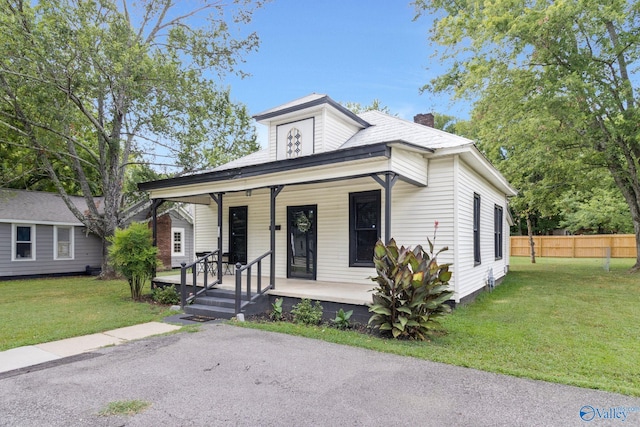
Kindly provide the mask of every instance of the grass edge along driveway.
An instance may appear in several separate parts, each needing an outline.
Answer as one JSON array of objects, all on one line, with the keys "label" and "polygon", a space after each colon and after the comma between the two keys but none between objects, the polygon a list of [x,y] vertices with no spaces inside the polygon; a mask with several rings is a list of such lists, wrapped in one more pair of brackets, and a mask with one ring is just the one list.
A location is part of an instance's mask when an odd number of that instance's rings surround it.
[{"label": "grass edge along driveway", "polygon": [[[31,345],[100,332],[162,319],[172,313],[164,306],[132,301],[128,284],[123,280],[98,280],[94,277],[80,276],[43,279],[31,279],[0,281],[0,347],[0,351],[22,346]],[[148,282],[143,293],[150,293]]]},{"label": "grass edge along driveway", "polygon": [[242,326],[292,334],[375,350],[516,376],[614,392],[640,397],[640,327],[640,275],[627,273],[633,262],[627,259],[613,259],[609,273],[604,270],[602,260],[594,259],[574,259],[538,258],[537,264],[530,264],[527,258],[513,257],[511,261],[511,270],[502,284],[491,293],[482,294],[473,304],[456,309],[443,323],[449,333],[428,342],[417,342],[386,340],[349,331],[343,332],[326,326],[308,327],[286,323],[253,323],[245,322]]}]

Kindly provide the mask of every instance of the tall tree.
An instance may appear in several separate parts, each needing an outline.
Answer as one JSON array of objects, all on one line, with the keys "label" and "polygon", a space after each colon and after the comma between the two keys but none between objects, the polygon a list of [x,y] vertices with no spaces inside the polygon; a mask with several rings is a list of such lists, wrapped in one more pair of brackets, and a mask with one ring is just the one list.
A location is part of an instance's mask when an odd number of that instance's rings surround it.
[{"label": "tall tree", "polygon": [[626,201],[633,221],[638,255],[633,270],[640,271],[640,142],[638,128],[640,117],[637,98],[638,82],[633,73],[640,57],[640,5],[638,1],[612,0],[606,3],[591,0],[541,1],[524,0],[516,2],[505,0],[415,0],[415,5],[419,14],[428,11],[438,16],[431,36],[434,41],[446,47],[442,59],[450,64],[448,72],[432,81],[428,88],[436,91],[452,89],[460,96],[483,97],[487,91],[497,92],[497,87],[516,89],[524,84],[528,91],[518,102],[508,105],[512,112],[550,115],[555,119],[544,131],[560,137],[560,145],[576,159],[599,165],[607,169]]},{"label": "tall tree", "polygon": [[354,113],[359,114],[368,111],[380,111],[387,114],[392,114],[388,106],[382,104],[380,100],[376,98],[372,100],[371,104],[363,106],[361,103],[355,102],[343,102],[342,105]]},{"label": "tall tree", "polygon": [[472,112],[472,121],[457,123],[458,130],[468,137],[475,140],[482,151],[518,190],[518,195],[511,199],[510,205],[519,221],[525,222],[529,238],[531,262],[535,264],[535,247],[533,238],[536,226],[562,213],[561,205],[554,203],[564,192],[587,183],[579,179],[577,183],[572,179],[583,166],[574,159],[564,157],[562,134],[553,133],[548,130],[558,126],[557,120],[547,111],[541,111],[534,114],[528,111],[514,110],[512,106],[518,104],[528,97],[529,90],[526,80],[515,82],[518,77],[515,73],[512,77],[513,84],[505,85],[488,85],[481,99],[476,102]]},{"label": "tall tree", "polygon": [[[221,1],[197,3],[149,0],[132,3],[109,0],[41,0],[31,3],[19,0],[0,0],[0,137],[15,150],[30,150],[37,164],[47,175],[70,209],[89,230],[103,238],[106,256],[107,239],[122,222],[123,186],[127,166],[135,159],[152,157],[158,163],[175,165],[184,170],[193,170],[225,160],[221,153],[234,155],[258,149],[253,131],[247,128],[248,116],[245,107],[231,101],[229,90],[214,82],[229,72],[236,72],[243,55],[257,47],[258,39],[254,33],[235,37],[230,25],[233,21],[240,27],[249,21],[253,10],[261,5],[261,1],[239,0],[228,5]],[[88,205],[88,211],[79,211],[69,198],[65,181],[71,175]],[[105,257],[102,271],[108,271]]]}]

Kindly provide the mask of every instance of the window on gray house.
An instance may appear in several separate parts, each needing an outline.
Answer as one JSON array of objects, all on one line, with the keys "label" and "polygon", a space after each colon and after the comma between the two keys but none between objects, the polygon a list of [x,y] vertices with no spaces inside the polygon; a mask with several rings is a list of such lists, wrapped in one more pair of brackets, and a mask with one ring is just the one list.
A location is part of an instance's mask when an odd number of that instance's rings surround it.
[{"label": "window on gray house", "polygon": [[171,228],[172,236],[172,255],[179,256],[184,256],[184,228]]},{"label": "window on gray house", "polygon": [[74,255],[73,244],[73,228],[70,226],[54,226],[54,259],[73,259]]},{"label": "window on gray house", "polygon": [[35,226],[31,225],[16,225],[15,228],[15,242],[14,240],[15,255],[14,259],[19,260],[31,260],[35,259]]}]

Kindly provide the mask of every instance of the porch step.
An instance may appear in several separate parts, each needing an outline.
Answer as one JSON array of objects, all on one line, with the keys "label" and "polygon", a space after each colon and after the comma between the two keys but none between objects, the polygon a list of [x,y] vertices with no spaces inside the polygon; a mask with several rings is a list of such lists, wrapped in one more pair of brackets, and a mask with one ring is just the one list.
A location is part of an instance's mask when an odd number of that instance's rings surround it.
[{"label": "porch step", "polygon": [[222,298],[235,299],[235,290],[227,289],[211,288],[213,289],[210,289],[205,292],[206,296]]},{"label": "porch step", "polygon": [[227,307],[218,307],[196,303],[184,307],[186,308],[183,310],[188,314],[206,317],[222,319],[230,319],[235,316],[235,309]]},{"label": "porch step", "polygon": [[231,309],[235,308],[235,300],[233,299],[213,296],[209,296],[205,296],[197,297],[194,302],[201,305],[211,306],[212,307],[231,308]]},{"label": "porch step", "polygon": [[[185,312],[189,314],[214,318],[229,319],[235,316],[235,290],[217,289],[214,288],[206,291],[203,295],[195,298],[194,303],[185,307]],[[243,300],[241,306],[241,312],[243,312],[245,307],[250,303]]]}]

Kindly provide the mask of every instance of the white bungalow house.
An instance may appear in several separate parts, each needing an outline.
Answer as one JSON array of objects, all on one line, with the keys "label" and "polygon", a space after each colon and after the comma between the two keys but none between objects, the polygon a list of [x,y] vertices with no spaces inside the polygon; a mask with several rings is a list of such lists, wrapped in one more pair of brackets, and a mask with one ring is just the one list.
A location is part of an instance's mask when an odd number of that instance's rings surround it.
[{"label": "white bungalow house", "polygon": [[356,115],[325,95],[313,94],[255,115],[255,119],[269,128],[269,147],[209,171],[141,184],[140,189],[148,191],[152,199],[194,203],[195,252],[217,251],[228,254],[230,262],[246,265],[264,254],[265,264],[261,274],[270,276],[264,287],[273,287],[277,281],[306,280],[306,289],[331,283],[334,289],[359,287],[366,291],[374,286],[369,278],[376,275],[372,260],[372,249],[378,238],[388,241],[391,237],[404,246],[427,245],[427,237],[433,238],[437,221],[436,248],[449,247],[439,257],[440,262],[452,263],[454,300],[460,304],[486,287],[489,278],[499,281],[509,270],[508,198],[517,193],[470,140],[377,111],[370,111]]}]

